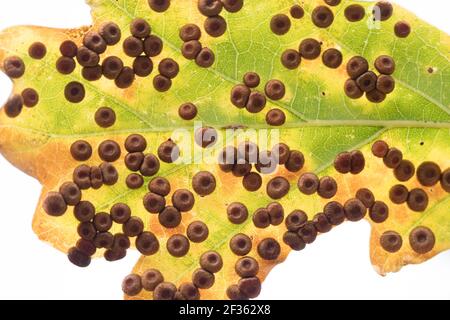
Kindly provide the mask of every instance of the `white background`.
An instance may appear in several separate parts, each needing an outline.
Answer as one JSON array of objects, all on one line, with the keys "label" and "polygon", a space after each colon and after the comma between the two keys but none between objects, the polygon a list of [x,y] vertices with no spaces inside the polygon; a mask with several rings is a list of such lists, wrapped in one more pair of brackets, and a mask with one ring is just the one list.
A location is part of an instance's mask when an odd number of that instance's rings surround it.
[{"label": "white background", "polygon": [[[421,265],[405,267],[400,273],[391,274],[384,278],[375,273],[369,261],[369,226],[365,223],[347,223],[329,234],[320,237],[314,245],[299,253],[292,253],[286,262],[274,269],[264,283],[261,299],[434,299],[450,299],[450,252],[444,253]],[[0,299],[122,299],[120,284],[124,276],[128,274],[140,255],[130,251],[126,259],[112,264],[102,260],[94,261],[88,269],[80,269],[71,265],[63,254],[37,239],[31,228],[31,221],[40,192],[39,183],[13,167],[0,155]],[[19,24],[31,24],[55,27],[76,27],[90,24],[89,7],[81,0],[18,0],[10,1],[2,0],[0,8],[0,29]],[[396,2],[411,10],[424,19],[449,33],[450,29],[448,14],[450,8],[448,0],[398,0]],[[0,73],[0,106],[4,103],[11,90],[11,85],[7,77]]]}]

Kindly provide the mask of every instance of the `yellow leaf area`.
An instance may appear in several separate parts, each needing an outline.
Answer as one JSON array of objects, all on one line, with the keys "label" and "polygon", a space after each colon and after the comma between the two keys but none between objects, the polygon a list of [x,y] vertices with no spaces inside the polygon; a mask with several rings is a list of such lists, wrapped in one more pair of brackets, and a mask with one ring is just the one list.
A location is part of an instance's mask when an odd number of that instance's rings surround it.
[{"label": "yellow leaf area", "polygon": [[[238,13],[221,12],[227,23],[227,33],[217,38],[207,35],[202,26],[205,18],[198,12],[196,0],[174,1],[165,13],[156,13],[150,9],[146,0],[90,0],[94,25],[74,30],[62,30],[37,27],[14,27],[0,33],[0,63],[10,56],[20,56],[26,65],[25,76],[14,80],[14,94],[30,87],[38,91],[41,101],[33,108],[25,108],[17,118],[8,118],[3,108],[0,112],[0,151],[11,163],[39,180],[43,186],[32,227],[39,237],[65,253],[78,241],[77,222],[70,207],[63,217],[50,217],[41,206],[49,191],[57,191],[62,183],[72,180],[73,170],[81,163],[74,160],[69,151],[71,144],[80,139],[88,141],[95,152],[85,164],[97,167],[102,161],[96,151],[101,142],[108,139],[116,141],[121,146],[122,155],[114,164],[119,173],[119,183],[96,190],[83,190],[82,199],[93,203],[97,212],[107,212],[116,203],[125,203],[131,207],[132,215],[142,218],[146,230],[153,232],[159,240],[160,249],[154,256],[142,256],[132,272],[139,274],[150,268],[160,269],[166,281],[179,285],[191,281],[192,272],[199,267],[199,257],[204,251],[215,250],[222,256],[225,265],[215,276],[213,288],[201,291],[201,299],[225,299],[227,287],[240,281],[234,267],[238,257],[230,250],[229,240],[238,233],[246,233],[252,240],[253,247],[250,253],[259,263],[258,277],[262,282],[271,269],[286,258],[291,249],[282,241],[286,228],[284,224],[257,229],[251,219],[252,212],[272,202],[265,190],[268,181],[277,175],[287,178],[291,185],[290,192],[280,200],[286,215],[296,209],[304,210],[311,219],[332,199],[343,203],[363,187],[369,188],[377,198],[389,205],[389,218],[381,224],[372,223],[371,261],[380,274],[397,271],[404,265],[423,262],[450,247],[449,197],[439,184],[427,188],[420,186],[415,176],[404,185],[410,189],[421,187],[428,193],[429,203],[426,212],[412,212],[406,204],[396,205],[389,200],[389,188],[399,182],[381,160],[373,156],[370,150],[372,142],[382,139],[403,152],[403,156],[417,166],[424,161],[434,161],[444,170],[450,166],[450,104],[449,37],[398,6],[394,6],[394,15],[388,21],[374,22],[371,16],[372,2],[342,1],[341,5],[331,8],[336,20],[328,29],[318,29],[311,21],[311,11],[324,1],[273,0],[269,1],[247,0]],[[155,69],[150,77],[136,79],[130,89],[118,89],[112,80],[87,81],[82,78],[80,65],[69,75],[60,75],[55,68],[61,42],[70,39],[81,45],[84,34],[109,21],[115,21],[122,29],[122,40],[129,35],[129,23],[136,18],[144,18],[151,24],[152,32],[163,40],[164,48],[161,54],[152,59]],[[149,144],[145,152],[156,154],[160,144],[171,137],[182,149],[182,159],[194,158],[193,163],[162,164],[157,176],[167,177],[173,190],[165,199],[170,206],[172,193],[179,188],[192,189],[192,177],[199,171],[210,171],[218,181],[215,192],[205,197],[195,196],[195,207],[182,215],[182,223],[177,228],[167,229],[161,226],[157,216],[146,212],[142,202],[151,177],[145,178],[144,186],[137,190],[129,190],[124,182],[129,172],[124,163],[126,138],[133,133],[143,134]],[[287,143],[291,149],[303,152],[306,163],[301,171],[293,173],[280,166],[273,174],[262,175],[263,183],[259,192],[248,192],[243,188],[242,179],[221,171],[215,160],[224,146],[238,143],[246,138],[253,140],[263,150],[279,142]],[[351,100],[342,91],[347,77],[345,64],[353,55],[362,55],[372,64],[382,54],[392,55],[396,62],[396,89],[379,105],[365,99]],[[279,101],[269,100],[264,111],[256,115],[234,107],[230,101],[230,91],[248,71],[258,72],[262,81],[257,90],[263,92],[265,83],[271,79],[280,79],[286,85],[286,95]],[[297,70],[288,70],[281,65],[280,56],[285,49],[297,49],[301,39],[314,38],[320,40],[323,48],[337,48],[343,53],[344,63],[337,69],[326,68],[320,59],[303,61]],[[204,69],[182,56],[179,28],[187,23],[194,23],[202,27],[201,43],[213,51],[216,59],[212,67]],[[219,131],[219,138],[214,146],[203,151],[194,147],[193,138],[183,139],[173,134],[176,128],[194,132],[194,121],[184,121],[178,115],[178,106],[190,101],[199,108],[196,120]],[[209,227],[209,238],[201,243],[191,243],[189,253],[181,258],[171,257],[166,248],[167,239],[173,234],[186,234],[186,228],[192,221],[204,221]],[[339,192],[330,200],[322,199],[318,195],[306,196],[297,189],[297,180],[305,171],[336,178]],[[338,152],[359,149],[367,159],[365,169],[360,175],[338,174],[332,164]],[[151,84],[159,62],[167,56],[177,61],[181,69],[168,92],[158,93]],[[437,243],[431,252],[421,255],[414,252],[408,243],[409,232],[417,226],[426,226],[434,232]],[[299,3],[305,8],[305,17],[299,20],[291,19],[291,30],[283,36],[274,35],[269,28],[271,17],[278,13],[289,14],[289,7]],[[256,249],[261,240],[269,237],[275,239],[281,244],[281,255],[274,261],[262,260]],[[229,222],[226,212],[227,205],[236,201],[246,204],[250,214],[249,220],[239,226]],[[386,231],[397,231],[403,238],[402,250],[389,254],[379,245],[379,237]],[[86,98],[79,104],[73,104],[64,99],[64,88],[69,81],[80,81],[86,88]],[[99,129],[94,120],[95,111],[104,105],[112,108],[118,117],[116,123],[108,129]],[[344,17],[344,7],[356,3],[364,5],[368,18],[350,24]],[[265,113],[272,108],[281,108],[286,115],[286,122],[281,128],[269,127],[265,121]],[[46,44],[47,54],[43,60],[33,60],[28,55],[28,46],[37,40]],[[412,27],[412,33],[406,40],[395,37],[393,27],[398,20],[406,20]],[[121,44],[108,48],[101,58],[117,54],[129,67],[133,60],[125,56]],[[237,130],[230,139],[224,127],[237,125],[260,132],[259,138]],[[152,299],[152,292],[143,291],[138,295],[127,299]],[[114,224],[110,233],[121,232],[121,226]],[[103,250],[97,250],[97,256],[103,256]]]}]

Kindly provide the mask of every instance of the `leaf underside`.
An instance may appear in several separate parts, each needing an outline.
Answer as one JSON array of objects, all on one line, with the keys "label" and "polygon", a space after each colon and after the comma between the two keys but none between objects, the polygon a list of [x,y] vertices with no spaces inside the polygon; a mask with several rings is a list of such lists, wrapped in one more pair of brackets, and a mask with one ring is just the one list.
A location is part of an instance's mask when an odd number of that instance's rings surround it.
[{"label": "leaf underside", "polygon": [[[303,194],[297,189],[297,180],[303,172],[314,172],[319,176],[332,176],[338,183],[338,192],[332,200],[344,203],[361,188],[369,188],[377,199],[389,205],[389,219],[378,224],[366,219],[372,226],[370,256],[375,269],[381,274],[397,271],[406,264],[422,262],[450,248],[449,196],[439,184],[423,188],[415,177],[403,183],[408,189],[421,188],[428,193],[429,203],[425,212],[412,212],[406,204],[396,205],[389,200],[389,187],[399,183],[390,169],[371,153],[372,142],[382,140],[403,152],[403,157],[418,165],[425,161],[435,161],[443,171],[450,166],[450,95],[449,36],[395,5],[393,15],[388,21],[374,22],[370,13],[374,3],[343,0],[339,6],[331,7],[335,16],[334,23],[327,29],[319,29],[311,22],[311,12],[324,1],[312,0],[301,2],[306,14],[302,19],[291,19],[292,26],[287,34],[279,37],[270,31],[270,20],[276,13],[289,14],[290,7],[300,2],[291,0],[263,1],[247,0],[238,13],[221,12],[227,23],[227,31],[219,38],[210,37],[203,29],[204,16],[199,13],[195,0],[174,1],[166,12],[158,13],[150,9],[146,0],[87,0],[92,9],[93,25],[73,30],[52,29],[32,26],[14,27],[0,33],[0,62],[13,55],[22,58],[26,66],[25,76],[14,80],[14,94],[33,87],[39,94],[39,104],[33,108],[25,108],[17,118],[11,118],[0,110],[0,151],[11,163],[41,181],[43,188],[33,221],[33,228],[41,240],[48,242],[60,251],[67,252],[78,241],[77,222],[70,210],[62,217],[48,216],[42,207],[48,192],[57,191],[62,183],[72,180],[73,170],[82,163],[73,159],[69,151],[72,143],[80,139],[88,141],[94,150],[93,155],[85,164],[97,167],[102,161],[96,151],[102,140],[115,140],[122,148],[122,155],[114,164],[120,174],[118,184],[83,191],[83,200],[91,201],[98,212],[108,212],[115,203],[126,203],[159,240],[160,250],[153,256],[141,256],[132,273],[141,274],[150,267],[161,270],[166,280],[177,285],[191,281],[192,272],[199,267],[199,257],[204,251],[215,250],[223,257],[224,267],[217,273],[214,287],[201,291],[201,299],[225,299],[227,287],[240,281],[234,267],[238,257],[230,250],[229,240],[239,232],[252,238],[253,248],[249,255],[257,260],[260,268],[258,277],[262,282],[273,267],[284,261],[291,250],[283,241],[285,224],[259,229],[253,225],[251,213],[273,202],[264,189],[271,178],[284,176],[291,185],[290,192],[280,200],[286,215],[297,208],[306,211],[310,220],[331,200]],[[157,175],[169,179],[173,191],[184,188],[192,190],[192,178],[199,171],[210,171],[218,181],[215,192],[205,197],[195,196],[195,208],[182,215],[182,222],[176,229],[161,227],[157,215],[148,214],[142,203],[150,177],[140,189],[130,190],[124,182],[129,172],[124,163],[124,141],[131,134],[142,134],[148,142],[146,153],[156,154],[160,144],[171,138],[182,147],[195,146],[193,135],[184,142],[172,134],[176,129],[194,132],[194,120],[218,131],[217,143],[202,154],[196,153],[194,163],[162,164]],[[83,79],[79,65],[71,75],[60,75],[55,68],[61,42],[71,39],[80,46],[85,32],[98,29],[103,22],[113,21],[121,27],[123,38],[129,36],[129,24],[136,18],[144,18],[150,23],[153,34],[161,38],[164,45],[162,53],[152,59],[155,69],[150,77],[136,79],[129,89],[118,89],[112,81],[105,78],[91,83]],[[268,149],[276,143],[276,135],[293,150],[299,150],[305,155],[305,165],[301,171],[293,173],[281,166],[273,173],[263,176],[262,188],[256,192],[245,191],[241,179],[222,171],[215,162],[224,145],[246,137],[243,131],[230,138],[224,134],[229,126],[260,130],[267,139]],[[384,54],[392,56],[396,63],[396,89],[377,105],[364,98],[353,100],[344,95],[343,86],[348,77],[345,67],[347,61],[356,54],[365,57],[371,66],[377,57]],[[272,79],[280,79],[286,85],[286,94],[280,101],[268,100],[264,112],[253,114],[230,104],[230,91],[250,71],[257,72],[261,78],[259,91],[263,92],[265,83]],[[299,68],[290,71],[280,63],[280,55],[287,49],[297,49],[301,39],[314,38],[322,41],[322,48],[337,48],[343,53],[344,63],[337,69],[327,68],[320,58],[313,60],[303,59]],[[194,23],[202,27],[201,43],[215,53],[215,64],[209,68],[201,68],[193,61],[185,59],[181,54],[182,41],[179,37],[179,28],[187,23]],[[166,249],[166,241],[173,234],[185,234],[189,223],[200,220],[207,224],[210,232],[207,241],[191,244],[188,254],[181,258],[172,257]],[[367,159],[364,171],[357,175],[337,173],[333,165],[336,154],[359,149]],[[165,58],[173,58],[181,68],[169,91],[162,93],[155,90],[152,83],[159,62]],[[429,227],[437,238],[434,248],[426,254],[418,254],[408,245],[410,231],[419,226]],[[281,252],[277,260],[264,260],[257,254],[256,246],[267,237],[276,239],[281,244]],[[250,216],[244,224],[236,225],[227,220],[226,205],[237,201],[247,205]],[[380,245],[380,236],[391,229],[403,237],[403,247],[397,253],[388,253]],[[79,104],[69,103],[64,96],[64,88],[70,81],[78,81],[86,87],[86,98]],[[113,109],[117,117],[116,123],[108,129],[100,128],[94,121],[94,113],[103,105]],[[355,3],[363,5],[368,15],[361,22],[349,23],[344,16],[344,8]],[[286,114],[286,123],[280,127],[270,127],[265,120],[266,110],[280,108]],[[181,120],[177,107],[186,102],[193,102],[198,108],[197,118],[191,121]],[[47,45],[47,54],[43,60],[34,60],[28,56],[28,46],[37,40]],[[394,24],[402,19],[412,26],[412,34],[405,39],[396,37],[393,31]],[[121,44],[109,48],[102,56],[118,55],[129,66],[133,60],[124,55]],[[152,299],[152,292],[143,291],[132,299]],[[111,233],[121,232],[121,226],[114,224]],[[166,199],[170,205],[170,194]]]}]

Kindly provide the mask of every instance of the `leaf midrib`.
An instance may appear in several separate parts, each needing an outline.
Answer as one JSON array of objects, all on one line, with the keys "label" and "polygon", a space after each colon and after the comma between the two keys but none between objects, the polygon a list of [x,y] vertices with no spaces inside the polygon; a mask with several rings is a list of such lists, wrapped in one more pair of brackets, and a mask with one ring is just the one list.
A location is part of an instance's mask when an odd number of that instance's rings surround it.
[{"label": "leaf midrib", "polygon": [[[450,129],[450,123],[444,122],[430,122],[391,120],[393,121],[377,120],[362,120],[358,121],[348,120],[316,120],[316,121],[292,123],[286,124],[281,127],[275,127],[264,124],[257,125],[245,126],[242,128],[277,130],[276,129],[282,130],[308,128],[333,127],[347,127],[351,128],[364,127],[382,127],[386,129],[399,128],[419,128],[442,129]],[[171,127],[131,128],[120,129],[116,130],[97,131],[73,134],[55,134],[40,130],[31,128],[8,124],[0,124],[0,128],[13,129],[41,135],[51,138],[76,138],[97,137],[115,135],[124,135],[136,132],[147,133],[169,132],[177,129],[186,130],[193,130],[193,125],[187,125]],[[229,127],[225,126],[218,129],[223,131]]]}]

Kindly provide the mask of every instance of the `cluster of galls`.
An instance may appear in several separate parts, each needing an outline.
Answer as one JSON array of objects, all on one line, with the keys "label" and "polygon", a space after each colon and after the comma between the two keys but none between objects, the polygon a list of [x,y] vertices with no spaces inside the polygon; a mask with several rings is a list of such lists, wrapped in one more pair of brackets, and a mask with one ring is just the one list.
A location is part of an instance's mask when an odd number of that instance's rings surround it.
[{"label": "cluster of galls", "polygon": [[243,5],[243,0],[198,0],[198,9],[201,14],[207,17],[204,23],[204,28],[207,33],[213,37],[219,37],[224,34],[227,28],[227,24],[224,18],[220,14],[223,8],[229,12],[233,13],[237,12],[242,9]]},{"label": "cluster of galls", "polygon": [[[391,76],[395,68],[395,64],[392,58],[388,56],[381,56],[375,61],[375,66],[380,74],[377,76],[374,72],[370,71],[368,63],[365,58],[357,56],[352,58],[347,65],[347,71],[350,77],[345,83],[344,90],[347,96],[353,99],[357,99],[361,97],[365,94],[369,101],[375,103],[380,103],[385,100],[387,94],[391,93],[395,87],[395,81]],[[299,50],[289,49],[283,52],[281,59],[281,63],[288,69],[294,69],[298,68],[301,62],[302,58],[312,60],[318,58],[321,52],[321,42],[314,39],[304,39],[300,45]],[[330,8],[326,6],[321,5],[314,8],[311,17],[313,24],[320,28],[327,28],[334,22],[334,15]],[[270,23],[270,27],[273,33],[280,36],[285,34],[291,29],[291,22],[288,16],[284,14],[278,14],[273,16]],[[374,5],[373,13],[375,21],[386,21],[393,15],[393,6],[389,3],[385,1],[380,1]],[[323,53],[322,58],[323,64],[330,68],[337,68],[341,65],[343,58],[342,54],[338,49],[330,48]],[[365,8],[358,4],[351,4],[346,7],[344,11],[344,15],[349,22],[357,22],[362,20],[366,16]],[[394,31],[397,36],[401,38],[407,37],[411,31],[409,24],[404,21],[400,21],[394,26]],[[304,15],[304,9],[298,5],[294,5],[290,10],[291,16],[295,19],[301,19]],[[342,2],[339,0],[324,1],[330,6],[337,6]]]},{"label": "cluster of galls", "polygon": [[374,64],[375,68],[381,74],[378,75],[372,71],[369,71],[369,63],[365,58],[358,56],[353,57],[348,61],[346,69],[350,79],[347,80],[344,86],[344,90],[347,96],[352,99],[356,99],[360,98],[365,94],[367,99],[371,102],[376,103],[380,103],[386,99],[387,94],[393,92],[395,88],[395,79],[391,76],[395,70],[395,63],[392,57],[386,55],[382,55],[377,58]]},{"label": "cluster of galls", "polygon": [[207,251],[200,256],[199,263],[200,267],[193,272],[191,282],[182,283],[178,288],[171,282],[166,281],[161,271],[154,269],[148,269],[140,275],[135,273],[127,276],[122,283],[122,289],[125,294],[129,296],[135,296],[139,294],[143,291],[152,292],[154,300],[200,300],[200,289],[209,289],[215,284],[215,274],[219,272],[223,266],[223,260],[219,253],[215,251]]},{"label": "cluster of galls", "polygon": [[[14,94],[10,96],[4,106],[5,113],[9,118],[14,118],[20,115],[23,109],[23,106],[30,108],[35,107],[39,101],[39,94],[34,88],[26,88],[19,94]],[[20,57],[14,56],[6,57],[3,63],[3,68],[8,77],[12,79],[19,79],[26,73],[26,67],[24,62]],[[46,46],[40,42],[35,42],[30,46],[28,51],[29,55],[32,59],[39,60],[43,59],[46,56],[47,52]]]},{"label": "cluster of galls", "polygon": [[[242,9],[243,5],[243,0],[198,0],[197,6],[200,13],[206,17],[203,27],[207,34],[213,37],[219,37],[223,35],[228,27],[225,19],[219,15],[222,11],[224,7],[229,13],[235,13]],[[214,52],[210,49],[206,47],[202,47],[200,40],[202,34],[200,28],[195,24],[190,23],[183,26],[180,30],[179,35],[183,43],[181,50],[182,55],[187,59],[194,60],[199,67],[207,68],[213,65],[215,58]]]},{"label": "cluster of galls", "polygon": [[[273,79],[267,82],[264,88],[264,94],[255,89],[260,85],[261,81],[260,76],[254,72],[248,72],[244,74],[243,80],[243,84],[239,84],[233,87],[231,91],[230,99],[233,105],[240,109],[244,108],[251,113],[259,113],[265,108],[268,98],[274,101],[282,100],[286,93],[286,89],[284,83],[279,80]],[[266,123],[272,126],[280,126],[284,124],[286,120],[286,117],[283,111],[277,108],[273,108],[266,115]]]},{"label": "cluster of galls", "polygon": [[[277,144],[270,150],[266,150],[260,151],[258,145],[249,141],[240,143],[237,148],[230,145],[223,149],[218,158],[219,166],[223,172],[230,173],[237,177],[243,177],[243,186],[247,191],[254,192],[260,189],[262,185],[262,178],[259,174],[270,174],[276,171],[278,165],[283,165],[285,169],[291,172],[298,172],[303,168],[305,161],[303,153],[297,150],[291,150],[289,146],[283,143]],[[286,195],[289,190],[290,186],[287,180],[282,176],[272,178],[267,184],[266,191],[269,196],[274,199],[279,199]],[[252,172],[253,165],[258,172]]]},{"label": "cluster of galls", "polygon": [[[147,256],[152,255],[159,251],[160,245],[159,241],[153,233],[144,230],[144,222],[138,217],[131,216],[131,210],[126,204],[117,203],[112,206],[109,213],[103,212],[96,213],[94,205],[88,201],[82,201],[82,190],[93,189],[98,190],[104,185],[111,186],[118,182],[119,174],[113,164],[121,158],[122,151],[120,145],[114,140],[104,140],[98,146],[98,154],[103,162],[100,166],[90,166],[86,164],[81,164],[73,170],[73,181],[64,183],[57,192],[49,192],[43,203],[43,208],[50,216],[61,216],[65,214],[69,206],[74,206],[73,212],[75,217],[79,222],[77,230],[80,238],[75,247],[71,248],[68,255],[70,261],[80,267],[88,266],[97,249],[105,249],[104,254],[105,259],[109,261],[115,261],[125,257],[126,251],[130,246],[130,238],[136,237],[136,247],[141,254]],[[127,176],[125,183],[131,189],[137,189],[142,187],[144,183],[144,177],[153,177],[148,184],[148,192],[143,198],[143,207],[152,214],[158,214],[159,223],[165,228],[172,229],[180,225],[182,219],[181,212],[187,212],[193,208],[195,201],[194,195],[187,189],[174,190],[171,199],[172,205],[166,205],[166,198],[172,190],[169,181],[162,177],[154,177],[160,169],[160,160],[166,163],[171,163],[177,160],[180,155],[178,146],[169,139],[158,146],[157,157],[151,153],[143,154],[147,148],[147,140],[139,134],[130,134],[124,144],[127,153],[124,158],[124,164],[132,173]],[[187,228],[186,235],[180,234],[174,234],[167,239],[166,249],[172,256],[181,257],[187,254],[190,248],[190,242],[197,243],[205,241],[209,233],[207,225],[200,221],[192,221]],[[216,185],[215,177],[209,172],[203,171],[196,173],[192,179],[192,189],[200,196],[204,197],[215,191]],[[90,159],[94,150],[87,141],[77,140],[71,146],[70,151],[73,158],[77,161],[84,162]],[[114,223],[122,225],[122,233],[112,234],[110,231]]]},{"label": "cluster of galls", "polygon": [[[63,74],[69,74],[73,72],[76,66],[75,59],[82,67],[82,77],[89,81],[99,80],[103,76],[108,79],[114,80],[117,87],[123,89],[130,87],[133,83],[136,77],[147,77],[153,72],[153,66],[152,57],[156,57],[162,52],[163,44],[160,38],[151,34],[151,28],[146,20],[138,18],[132,21],[130,25],[130,36],[123,40],[122,44],[124,53],[134,59],[132,67],[125,66],[122,60],[115,56],[109,56],[100,61],[100,55],[105,53],[108,46],[115,46],[121,39],[122,33],[118,25],[113,22],[103,23],[98,31],[90,31],[83,37],[83,45],[79,47],[73,42],[69,40],[63,42],[60,47],[61,56],[56,63],[56,69]],[[154,77],[153,84],[156,90],[163,92],[168,90],[171,86],[172,80],[179,73],[179,65],[172,59],[168,58],[160,61],[158,68],[159,74]],[[66,86],[65,95],[67,100],[74,103],[79,103],[84,99],[85,93],[83,85],[77,82],[71,82]]]}]

